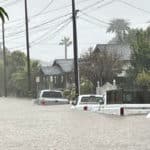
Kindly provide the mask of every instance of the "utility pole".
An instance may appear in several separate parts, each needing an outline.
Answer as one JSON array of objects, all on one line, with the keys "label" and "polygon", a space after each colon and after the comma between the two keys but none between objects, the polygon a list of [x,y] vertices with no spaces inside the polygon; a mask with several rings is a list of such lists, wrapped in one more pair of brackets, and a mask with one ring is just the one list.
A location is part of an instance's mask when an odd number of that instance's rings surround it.
[{"label": "utility pole", "polygon": [[77,33],[76,20],[76,16],[77,12],[75,8],[75,0],[72,0],[72,13],[73,27],[73,42],[74,56],[74,67],[75,81],[75,86],[76,96],[80,95],[79,94],[79,80],[78,65],[78,52],[77,37]]},{"label": "utility pole", "polygon": [[6,54],[5,41],[5,32],[4,23],[2,20],[2,32],[3,46],[3,57],[4,71],[4,96],[7,97],[7,80],[6,67]]},{"label": "utility pole", "polygon": [[29,35],[28,20],[28,13],[27,4],[27,0],[24,0],[25,6],[25,19],[26,33],[26,42],[27,56],[27,64],[28,78],[28,92],[31,92],[31,78],[30,63],[30,52],[29,39]]}]

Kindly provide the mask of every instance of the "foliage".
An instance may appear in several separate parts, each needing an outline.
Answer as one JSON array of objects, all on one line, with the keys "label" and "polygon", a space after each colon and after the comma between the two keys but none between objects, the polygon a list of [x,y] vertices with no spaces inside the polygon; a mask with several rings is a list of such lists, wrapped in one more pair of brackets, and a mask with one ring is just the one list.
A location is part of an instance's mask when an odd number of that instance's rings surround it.
[{"label": "foliage", "polygon": [[[150,62],[149,64],[150,60],[150,28],[148,28],[148,29],[144,31],[144,30],[140,29],[142,30],[133,30],[134,34],[135,32],[135,37],[133,41],[130,41],[130,44],[133,50],[131,61],[131,64],[133,68],[135,73],[138,73],[143,71],[144,70],[150,70]],[[130,35],[129,36],[130,38]]]},{"label": "foliage", "polygon": [[108,81],[112,81],[114,77],[115,77],[117,73],[121,71],[121,66],[122,66],[119,60],[120,56],[119,56],[116,54],[109,53],[107,50],[101,50],[98,52],[92,52],[91,48],[89,51],[82,56],[80,66],[80,73],[82,77],[88,80],[93,84],[93,85],[95,89],[97,85],[97,81],[100,81],[101,85]]},{"label": "foliage", "polygon": [[16,93],[16,96],[26,96],[27,94],[27,86],[28,88],[27,82],[28,84],[27,79],[27,72],[23,71],[18,72],[18,71],[14,73],[11,75],[11,81],[10,79],[11,87],[11,92]]},{"label": "foliage", "polygon": [[[28,90],[27,67],[26,56],[23,52],[19,51],[15,51],[11,53],[7,51],[6,56],[7,63],[6,67],[7,73],[7,85],[8,93],[9,95],[20,96],[28,96]],[[35,60],[31,60],[30,62],[31,70],[31,77],[32,93],[35,97],[36,93],[36,88],[35,77],[36,77],[40,67],[39,62]],[[3,93],[3,64],[1,59],[0,61],[0,75],[1,73],[0,80],[0,93]]]},{"label": "foliage", "polygon": [[129,27],[129,22],[125,21],[127,20],[121,19],[114,19],[110,21],[110,24],[108,28],[107,27],[107,32],[111,32],[116,34],[116,36],[113,40],[117,43],[124,43],[126,38],[126,36],[130,28]]},{"label": "foliage", "polygon": [[[136,29],[131,30],[129,33],[128,37],[128,41],[130,41],[131,48],[133,49],[131,60],[131,64],[132,66],[129,70],[129,77],[133,79],[133,82],[137,83],[140,87],[140,85],[143,86],[149,84],[148,81],[147,82],[145,81],[148,80],[148,77],[150,69],[150,27],[145,30],[141,29],[140,30]],[[143,71],[144,69],[144,73]]]},{"label": "foliage", "polygon": [[70,46],[72,43],[70,40],[70,38],[66,37],[64,37],[59,44],[62,45]]},{"label": "foliage", "polygon": [[67,59],[67,47],[69,47],[72,43],[73,42],[69,40],[71,39],[67,37],[64,37],[59,44],[60,45],[64,45],[65,47],[65,59]]},{"label": "foliage", "polygon": [[4,8],[0,7],[0,17],[3,23],[5,22],[5,16],[8,20],[9,18],[9,17],[7,13]]},{"label": "foliage", "polygon": [[70,96],[71,92],[70,89],[66,89],[66,91],[65,89],[63,93],[64,97],[65,97],[70,100]]},{"label": "foliage", "polygon": [[150,72],[146,72],[143,70],[142,72],[137,74],[136,81],[137,84],[143,88],[150,88]]},{"label": "foliage", "polygon": [[141,72],[143,69],[150,70],[150,62],[149,64],[150,60],[150,33],[148,28],[146,31],[141,30],[137,31],[136,36],[136,40],[133,42],[131,44],[133,50],[132,59],[131,63],[134,68],[135,70],[136,68],[137,72]]},{"label": "foliage", "polygon": [[24,70],[24,66],[26,65],[26,57],[24,53],[20,51],[15,51],[10,54],[7,54],[7,66],[9,70],[9,72],[10,74],[19,70],[20,72],[20,70]]},{"label": "foliage", "polygon": [[36,78],[38,75],[40,68],[40,66],[39,61],[35,60],[31,60],[31,80],[32,84],[31,82],[32,90],[32,96],[35,97],[37,96],[37,90],[36,92],[37,87],[36,82]]},{"label": "foliage", "polygon": [[81,81],[80,88],[80,93],[82,94],[86,94],[93,93],[93,85],[91,81],[83,79],[81,79],[80,83]]},{"label": "foliage", "polygon": [[[80,94],[88,94],[93,92],[93,84],[88,80],[86,80],[82,78],[80,82],[81,82],[80,87]],[[65,89],[63,93],[66,98],[70,100],[74,100],[76,96],[75,95],[75,87],[73,86],[69,89]]]},{"label": "foliage", "polygon": [[74,100],[75,98],[75,88],[73,87],[69,89],[65,89],[63,93],[65,97],[69,100]]}]

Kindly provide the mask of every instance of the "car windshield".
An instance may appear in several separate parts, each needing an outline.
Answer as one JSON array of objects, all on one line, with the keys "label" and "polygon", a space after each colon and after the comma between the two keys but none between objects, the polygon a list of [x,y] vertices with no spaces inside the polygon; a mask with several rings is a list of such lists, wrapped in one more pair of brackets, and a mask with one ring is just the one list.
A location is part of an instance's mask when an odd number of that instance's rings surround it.
[{"label": "car windshield", "polygon": [[91,104],[98,104],[102,102],[103,102],[103,98],[101,97],[92,96],[88,97],[90,96],[84,96],[86,97],[82,97],[80,103],[81,104],[86,104],[84,103],[88,104],[86,103]]},{"label": "car windshield", "polygon": [[49,91],[45,91],[44,93],[43,91],[42,97],[49,98],[62,98],[62,96],[61,92]]}]

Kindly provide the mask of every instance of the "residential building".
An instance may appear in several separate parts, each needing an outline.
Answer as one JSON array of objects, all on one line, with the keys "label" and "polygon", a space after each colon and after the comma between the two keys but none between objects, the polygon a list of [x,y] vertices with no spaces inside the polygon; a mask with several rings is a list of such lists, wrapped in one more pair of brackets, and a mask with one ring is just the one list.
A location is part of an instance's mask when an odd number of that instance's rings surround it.
[{"label": "residential building", "polygon": [[61,89],[70,88],[72,86],[73,82],[73,67],[74,69],[73,64],[73,59],[56,59],[53,63],[53,65],[51,66],[45,66],[41,67],[39,75],[40,75],[40,88],[44,88],[57,89]]},{"label": "residential building", "polygon": [[114,54],[112,55],[117,55],[120,61],[123,65],[122,67],[122,71],[120,74],[119,72],[116,79],[117,83],[126,82],[124,81],[126,78],[126,73],[127,69],[131,66],[130,63],[131,58],[132,50],[129,45],[125,44],[97,44],[94,50],[94,52],[107,51],[109,53]]}]

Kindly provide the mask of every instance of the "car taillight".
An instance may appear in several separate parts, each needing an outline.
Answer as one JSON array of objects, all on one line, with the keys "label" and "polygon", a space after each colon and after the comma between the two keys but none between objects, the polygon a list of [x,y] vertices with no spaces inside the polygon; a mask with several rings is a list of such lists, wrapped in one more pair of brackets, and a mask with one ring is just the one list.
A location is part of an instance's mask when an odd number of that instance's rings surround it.
[{"label": "car taillight", "polygon": [[85,105],[83,108],[84,111],[87,111],[88,109],[87,105],[86,107]]},{"label": "car taillight", "polygon": [[43,99],[41,102],[42,105],[45,105],[45,101]]}]

